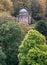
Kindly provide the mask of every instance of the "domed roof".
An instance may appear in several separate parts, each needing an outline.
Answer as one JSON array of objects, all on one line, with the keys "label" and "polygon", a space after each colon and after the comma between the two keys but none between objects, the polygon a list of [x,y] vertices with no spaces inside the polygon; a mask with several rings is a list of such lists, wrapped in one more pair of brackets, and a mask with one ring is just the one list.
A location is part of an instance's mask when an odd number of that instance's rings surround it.
[{"label": "domed roof", "polygon": [[25,9],[22,9],[18,12],[29,12]]}]

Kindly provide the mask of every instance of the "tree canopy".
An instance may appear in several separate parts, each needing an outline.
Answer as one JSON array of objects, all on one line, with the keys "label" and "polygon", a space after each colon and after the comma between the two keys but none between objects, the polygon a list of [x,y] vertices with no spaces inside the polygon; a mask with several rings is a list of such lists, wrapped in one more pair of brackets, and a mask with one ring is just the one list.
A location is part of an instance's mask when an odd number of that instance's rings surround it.
[{"label": "tree canopy", "polygon": [[19,65],[46,65],[47,63],[47,52],[46,48],[47,50],[46,40],[44,36],[42,34],[35,30],[30,30],[27,35],[26,35],[24,39],[19,47],[19,56],[18,54],[19,61]]}]

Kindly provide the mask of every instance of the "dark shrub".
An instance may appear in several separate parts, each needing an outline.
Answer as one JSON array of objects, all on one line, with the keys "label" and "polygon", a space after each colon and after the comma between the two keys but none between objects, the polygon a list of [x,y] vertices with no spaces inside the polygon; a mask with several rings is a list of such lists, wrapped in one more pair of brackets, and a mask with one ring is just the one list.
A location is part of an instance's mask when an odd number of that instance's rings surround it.
[{"label": "dark shrub", "polygon": [[43,21],[39,21],[36,25],[35,29],[39,31],[41,33],[46,36],[47,39],[47,23],[46,22],[42,20]]}]

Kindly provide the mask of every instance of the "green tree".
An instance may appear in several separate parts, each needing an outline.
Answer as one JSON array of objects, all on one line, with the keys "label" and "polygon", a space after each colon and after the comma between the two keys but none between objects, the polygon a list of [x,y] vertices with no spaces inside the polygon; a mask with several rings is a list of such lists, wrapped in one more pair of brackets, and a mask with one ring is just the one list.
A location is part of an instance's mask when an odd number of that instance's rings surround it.
[{"label": "green tree", "polygon": [[30,30],[27,35],[26,35],[24,39],[19,47],[19,56],[18,54],[19,61],[19,65],[46,65],[47,63],[47,52],[46,48],[47,50],[46,40],[44,36],[42,34],[35,30]]},{"label": "green tree", "polygon": [[[27,57],[28,61],[27,59],[28,63],[28,65],[46,65],[47,63],[47,58],[46,60],[47,56],[47,51],[44,51],[38,48],[32,48],[34,49],[30,49],[28,54]],[[45,45],[45,47],[46,47],[46,46]],[[32,61],[31,62],[31,60],[32,60]]]},{"label": "green tree", "polygon": [[11,65],[9,64],[13,65],[17,65],[18,64],[18,60],[17,56],[18,52],[18,47],[23,39],[24,37],[24,32],[21,27],[20,27],[18,23],[16,23],[13,21],[11,22],[10,20],[9,22],[3,23],[0,27],[0,43],[1,41],[0,46],[1,44],[3,51],[4,49],[4,53],[5,53],[7,57],[6,61],[7,65]]},{"label": "green tree", "polygon": [[35,29],[37,30],[44,35],[45,35],[45,36],[47,40],[47,22],[43,20],[40,21],[36,24]]},{"label": "green tree", "polygon": [[0,65],[6,65],[5,61],[6,57],[6,56],[3,52],[0,46]]}]

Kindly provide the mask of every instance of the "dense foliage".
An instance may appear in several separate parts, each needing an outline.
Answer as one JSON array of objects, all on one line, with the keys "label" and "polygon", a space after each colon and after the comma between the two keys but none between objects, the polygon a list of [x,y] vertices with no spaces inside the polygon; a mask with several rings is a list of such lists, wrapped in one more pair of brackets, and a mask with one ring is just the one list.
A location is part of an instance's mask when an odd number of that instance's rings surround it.
[{"label": "dense foliage", "polygon": [[46,48],[47,50],[46,40],[44,36],[42,34],[35,30],[30,30],[27,35],[26,35],[24,39],[19,47],[19,56],[18,54],[19,61],[19,65],[46,65],[47,63],[47,52]]},{"label": "dense foliage", "polygon": [[6,56],[3,52],[0,46],[0,65],[6,65],[5,61],[6,57]]},{"label": "dense foliage", "polygon": [[4,12],[2,11],[8,12],[14,16],[16,16],[18,14],[20,9],[25,8],[29,11],[30,14],[32,14],[32,17],[38,20],[39,19],[43,18],[43,16],[44,18],[46,14],[47,16],[47,5],[46,0],[0,0],[0,11]]},{"label": "dense foliage", "polygon": [[41,33],[46,36],[47,39],[47,22],[42,20],[40,21],[36,24],[35,30],[36,29],[37,30]]},{"label": "dense foliage", "polygon": [[27,24],[23,22],[19,22],[19,24],[21,27],[25,32],[25,34],[32,28]]},{"label": "dense foliage", "polygon": [[13,11],[13,2],[10,0],[0,0],[0,13],[1,11],[4,12],[2,11],[9,12],[10,14],[13,13],[14,9]]},{"label": "dense foliage", "polygon": [[[0,65],[47,65],[47,47],[46,43],[47,35],[47,0],[0,0]],[[30,16],[31,14],[31,25],[29,25],[23,22],[18,22],[17,24],[16,19],[17,19],[16,17],[19,13],[20,9],[22,9],[25,8],[28,12]],[[36,30],[31,30],[31,28],[34,29]],[[44,34],[45,36],[45,37],[43,36]],[[24,35],[27,34],[26,36]],[[45,38],[46,36],[46,40]],[[22,41],[22,43],[20,42]],[[25,18],[26,20],[26,17]],[[20,44],[21,43],[21,46]]]},{"label": "dense foliage", "polygon": [[44,17],[45,17],[46,9],[46,0],[32,0],[31,3],[32,16],[34,19],[39,20]]},{"label": "dense foliage", "polygon": [[16,22],[16,21],[15,17],[13,17],[9,15],[5,14],[7,13],[2,13],[4,14],[0,15],[0,27],[3,23],[4,24],[8,22]]},{"label": "dense foliage", "polygon": [[18,47],[22,40],[23,40],[24,36],[24,32],[19,25],[19,24],[12,21],[13,22],[7,22],[1,25],[0,28],[0,45],[2,48],[7,57],[6,61],[5,61],[7,65],[11,65],[9,64],[14,65],[18,64],[18,60],[17,56],[18,52]]}]

